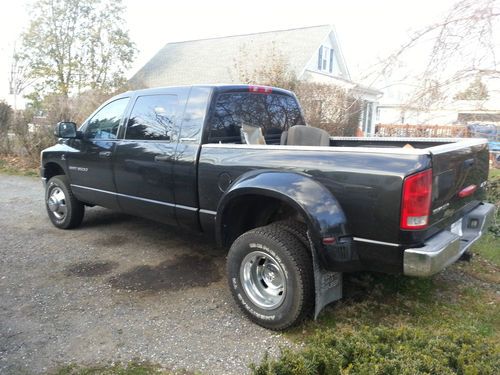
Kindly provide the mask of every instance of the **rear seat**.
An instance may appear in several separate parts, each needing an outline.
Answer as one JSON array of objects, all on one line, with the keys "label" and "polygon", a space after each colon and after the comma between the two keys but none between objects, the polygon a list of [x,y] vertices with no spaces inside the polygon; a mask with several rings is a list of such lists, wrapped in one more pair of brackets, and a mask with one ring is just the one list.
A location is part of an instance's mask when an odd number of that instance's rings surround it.
[{"label": "rear seat", "polygon": [[288,131],[284,131],[281,136],[281,145],[291,145],[314,146],[330,146],[330,138],[329,134],[325,130],[313,127],[301,125],[296,125],[291,127]]}]

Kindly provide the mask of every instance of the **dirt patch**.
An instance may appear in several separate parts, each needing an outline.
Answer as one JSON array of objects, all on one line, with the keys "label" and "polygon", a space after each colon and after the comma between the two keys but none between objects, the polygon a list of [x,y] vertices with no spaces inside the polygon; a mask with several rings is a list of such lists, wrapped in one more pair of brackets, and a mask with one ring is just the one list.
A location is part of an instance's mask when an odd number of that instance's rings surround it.
[{"label": "dirt patch", "polygon": [[141,291],[176,290],[199,286],[203,287],[220,280],[221,276],[217,266],[214,262],[212,258],[187,255],[178,257],[175,261],[165,261],[156,266],[140,266],[135,268],[130,271],[109,279],[109,282],[114,288]]},{"label": "dirt patch", "polygon": [[65,270],[65,275],[68,276],[93,277],[107,274],[117,267],[119,263],[113,262],[81,262],[68,267]]},{"label": "dirt patch", "polygon": [[118,246],[122,245],[128,241],[130,240],[125,237],[125,236],[112,235],[110,236],[106,236],[98,239],[94,241],[94,245],[99,247],[100,246],[111,247]]}]

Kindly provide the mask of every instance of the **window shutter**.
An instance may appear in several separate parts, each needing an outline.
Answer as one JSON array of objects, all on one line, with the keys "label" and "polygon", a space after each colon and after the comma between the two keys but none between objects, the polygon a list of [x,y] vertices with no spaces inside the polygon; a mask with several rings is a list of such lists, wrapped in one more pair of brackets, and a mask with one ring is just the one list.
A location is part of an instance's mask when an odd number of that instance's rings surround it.
[{"label": "window shutter", "polygon": [[318,54],[318,70],[321,70],[322,66],[322,54],[323,48],[324,47],[320,46]]}]

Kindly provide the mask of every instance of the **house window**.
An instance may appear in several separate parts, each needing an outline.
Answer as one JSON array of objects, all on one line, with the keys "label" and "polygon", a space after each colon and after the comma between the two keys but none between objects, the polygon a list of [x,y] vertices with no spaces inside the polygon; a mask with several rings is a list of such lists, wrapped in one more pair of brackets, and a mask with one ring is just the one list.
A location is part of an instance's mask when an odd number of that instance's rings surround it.
[{"label": "house window", "polygon": [[330,56],[329,63],[329,73],[332,73],[333,69],[333,65],[334,53],[333,49],[330,49],[330,54],[329,58]]},{"label": "house window", "polygon": [[333,62],[334,54],[333,49],[330,48],[325,46],[321,46],[319,49],[318,56],[318,70],[323,71],[327,71],[331,73],[332,73],[333,69]]},{"label": "house window", "polygon": [[319,49],[318,56],[318,70],[321,70],[322,69],[323,53],[323,47],[322,45]]}]

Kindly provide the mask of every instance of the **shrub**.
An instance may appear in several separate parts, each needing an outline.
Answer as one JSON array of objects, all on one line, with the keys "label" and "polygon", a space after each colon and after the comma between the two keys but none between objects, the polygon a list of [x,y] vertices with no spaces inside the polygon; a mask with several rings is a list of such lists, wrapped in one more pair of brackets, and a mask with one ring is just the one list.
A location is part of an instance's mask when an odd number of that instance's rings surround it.
[{"label": "shrub", "polygon": [[500,364],[500,345],[473,332],[455,332],[448,330],[438,332],[408,327],[392,328],[380,326],[374,328],[365,326],[355,330],[328,330],[315,336],[310,345],[298,353],[288,349],[284,350],[279,358],[274,360],[266,356],[258,366],[252,365],[253,375],[262,375],[373,374],[496,374]]},{"label": "shrub", "polygon": [[10,151],[9,138],[8,133],[10,128],[10,124],[13,111],[11,106],[4,101],[0,101],[0,153],[7,153]]},{"label": "shrub", "polygon": [[44,124],[37,126],[33,125],[33,113],[29,110],[25,110],[23,111],[17,111],[11,122],[11,128],[15,136],[15,143],[12,148],[12,150],[15,154],[24,158],[27,164],[33,167],[38,166],[40,153],[43,149],[55,144],[55,139],[53,135],[53,126],[43,125]]},{"label": "shrub", "polygon": [[488,229],[496,236],[500,236],[500,173],[497,172],[491,175],[490,176],[488,185],[487,190],[486,199],[487,201],[496,205],[496,212],[494,222],[492,226]]}]

